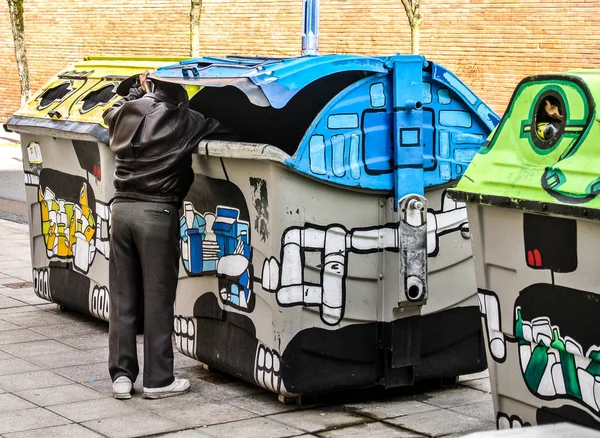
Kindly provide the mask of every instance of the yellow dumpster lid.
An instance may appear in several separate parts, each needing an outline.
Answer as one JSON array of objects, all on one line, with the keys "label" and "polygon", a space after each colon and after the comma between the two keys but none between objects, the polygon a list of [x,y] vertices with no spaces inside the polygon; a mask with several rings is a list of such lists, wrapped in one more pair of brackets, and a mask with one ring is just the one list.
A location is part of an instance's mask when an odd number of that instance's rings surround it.
[{"label": "yellow dumpster lid", "polygon": [[38,91],[33,95],[31,99],[13,115],[17,117],[36,118],[60,121],[95,123],[103,125],[102,112],[116,102],[120,97],[116,92],[117,88],[121,82],[129,79],[133,83],[133,78],[146,70],[153,70],[179,61],[183,58],[155,57],[127,57],[105,56],[89,56],[60,72]]}]

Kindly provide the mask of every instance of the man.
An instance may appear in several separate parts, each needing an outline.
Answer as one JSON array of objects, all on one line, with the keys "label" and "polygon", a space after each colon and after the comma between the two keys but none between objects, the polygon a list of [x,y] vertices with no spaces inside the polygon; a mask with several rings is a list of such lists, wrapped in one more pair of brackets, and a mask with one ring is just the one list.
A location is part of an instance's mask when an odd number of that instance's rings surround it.
[{"label": "man", "polygon": [[146,72],[139,77],[141,86],[131,89],[128,95],[104,112],[103,117],[109,129],[111,150],[116,154],[115,185],[116,192],[112,208],[109,273],[110,302],[109,351],[109,370],[113,383],[114,398],[131,399],[132,386],[139,372],[136,344],[139,305],[143,302],[144,320],[144,358],[143,397],[153,399],[177,395],[188,391],[190,386],[186,379],[175,379],[173,373],[173,351],[171,337],[173,326],[175,293],[178,279],[179,261],[179,249],[178,210],[194,179],[192,168],[192,153],[202,138],[228,135],[229,131],[218,122],[190,109],[187,92],[182,86],[148,79]]}]

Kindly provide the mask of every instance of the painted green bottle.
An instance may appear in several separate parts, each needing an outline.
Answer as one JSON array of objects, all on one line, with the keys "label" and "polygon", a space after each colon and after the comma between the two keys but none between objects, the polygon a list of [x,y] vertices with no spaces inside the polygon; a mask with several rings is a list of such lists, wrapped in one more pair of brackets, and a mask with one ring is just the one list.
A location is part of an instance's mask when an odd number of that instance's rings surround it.
[{"label": "painted green bottle", "polygon": [[524,378],[527,384],[533,391],[537,392],[548,362],[548,347],[542,344],[537,344],[534,349],[529,363],[525,371]]},{"label": "painted green bottle", "polygon": [[525,345],[529,343],[524,339],[523,322],[520,308],[517,308],[516,313],[517,317],[515,323],[515,335],[518,339],[519,345]]},{"label": "painted green bottle", "polygon": [[581,392],[578,381],[574,355],[566,351],[566,344],[561,340],[557,327],[553,331],[553,339],[551,343],[551,347],[559,351],[562,372],[565,385],[565,389],[567,394],[582,400]]},{"label": "painted green bottle", "polygon": [[595,376],[600,376],[600,351],[595,351],[591,353],[590,352],[589,358],[591,359],[591,363],[588,366],[586,370],[592,375]]}]

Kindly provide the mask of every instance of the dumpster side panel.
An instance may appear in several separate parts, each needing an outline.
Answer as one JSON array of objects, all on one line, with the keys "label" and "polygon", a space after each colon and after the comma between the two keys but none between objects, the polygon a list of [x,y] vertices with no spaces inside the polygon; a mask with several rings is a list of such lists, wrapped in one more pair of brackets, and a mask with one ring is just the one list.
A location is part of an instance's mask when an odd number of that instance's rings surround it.
[{"label": "dumpster side panel", "polygon": [[23,134],[21,138],[23,151],[27,202],[30,210],[29,221],[33,245],[32,256],[34,290],[38,296],[81,312],[89,314],[108,321],[108,268],[110,221],[110,204],[113,194],[112,184],[102,183],[102,177],[111,179],[114,171],[114,161],[107,145],[88,140],[54,138],[50,134],[33,136]]},{"label": "dumpster side panel", "polygon": [[[181,223],[182,267],[176,305],[176,343],[180,351],[212,366],[282,394],[315,392],[375,385],[388,378],[390,386],[412,384],[414,377],[412,366],[418,363],[421,349],[401,360],[399,355],[419,346],[424,335],[423,365],[417,374],[421,377],[450,376],[483,369],[480,328],[474,305],[475,282],[472,277],[452,278],[471,264],[465,207],[447,199],[443,188],[431,192],[431,214],[439,223],[431,232],[431,257],[447,257],[447,262],[439,261],[432,275],[443,277],[433,283],[440,286],[430,293],[439,297],[435,315],[430,316],[426,330],[419,330],[419,308],[398,310],[400,268],[396,239],[397,225],[391,200],[374,193],[346,190],[318,182],[267,161],[194,156],[196,179],[182,210]],[[440,325],[455,329],[456,337],[435,335]],[[453,281],[457,290],[446,291]],[[449,309],[457,304],[464,310]]]},{"label": "dumpster side panel", "polygon": [[477,278],[482,319],[488,350],[488,357],[498,423],[500,427],[515,427],[515,422],[535,424],[563,421],[576,422],[600,429],[600,356],[600,331],[597,325],[597,316],[600,309],[600,297],[595,288],[590,290],[590,286],[600,283],[600,274],[595,263],[596,239],[600,238],[600,229],[595,222],[556,216],[539,215],[516,210],[472,205],[468,207],[473,234],[479,239],[474,242],[474,255],[478,259]]}]

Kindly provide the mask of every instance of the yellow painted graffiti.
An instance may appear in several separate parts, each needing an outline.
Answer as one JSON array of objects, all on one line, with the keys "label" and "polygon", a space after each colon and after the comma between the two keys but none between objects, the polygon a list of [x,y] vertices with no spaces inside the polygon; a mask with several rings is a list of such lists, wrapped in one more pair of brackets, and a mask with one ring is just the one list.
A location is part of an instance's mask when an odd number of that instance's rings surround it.
[{"label": "yellow painted graffiti", "polygon": [[49,258],[56,257],[63,259],[72,259],[76,268],[86,273],[94,258],[95,253],[94,240],[96,229],[96,222],[94,213],[88,204],[87,184],[83,182],[78,203],[69,202],[62,199],[57,199],[51,189],[46,187],[45,192],[38,190],[39,201],[41,206],[42,232],[46,245],[47,254]]}]

